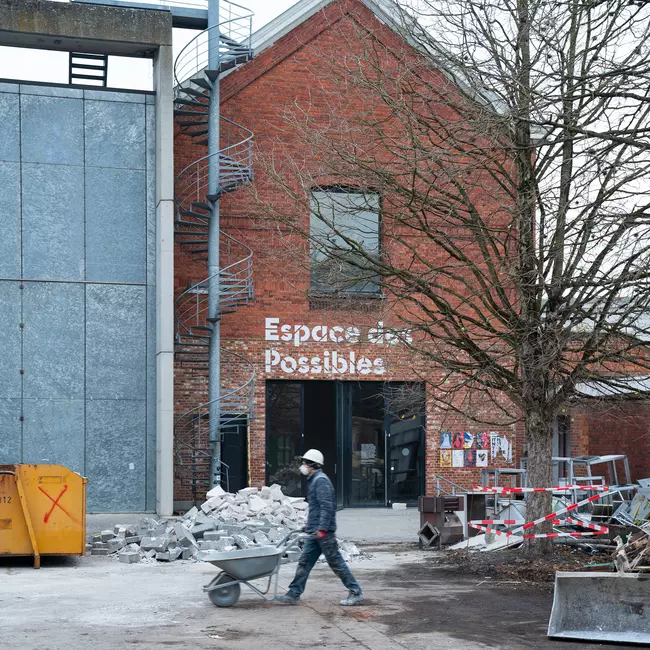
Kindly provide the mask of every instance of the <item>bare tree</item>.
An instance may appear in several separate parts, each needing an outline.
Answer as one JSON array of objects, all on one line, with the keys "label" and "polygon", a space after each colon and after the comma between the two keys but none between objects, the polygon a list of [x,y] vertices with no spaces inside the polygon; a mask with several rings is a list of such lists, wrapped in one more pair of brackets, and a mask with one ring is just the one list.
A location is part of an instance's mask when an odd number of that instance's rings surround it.
[{"label": "bare tree", "polygon": [[[618,0],[414,0],[389,7],[404,39],[399,47],[380,30],[372,33],[349,5],[341,4],[346,17],[332,27],[336,34],[313,67],[312,101],[289,104],[281,114],[281,134],[261,154],[263,172],[276,191],[283,188],[282,202],[265,199],[265,181],[256,186],[262,212],[308,243],[312,264],[312,290],[343,295],[381,290],[402,328],[414,332],[407,345],[432,368],[442,369],[442,380],[436,381],[436,397],[451,408],[464,409],[460,394],[471,390],[501,406],[504,416],[515,414],[524,420],[530,485],[552,485],[552,420],[584,381],[618,382],[625,375],[646,375],[649,361],[646,350],[650,296],[649,165],[650,13],[644,4]],[[532,519],[550,511],[550,494],[537,494],[529,501],[528,516]],[[364,234],[380,215],[380,245]],[[532,545],[535,552],[549,548],[542,542]]]}]

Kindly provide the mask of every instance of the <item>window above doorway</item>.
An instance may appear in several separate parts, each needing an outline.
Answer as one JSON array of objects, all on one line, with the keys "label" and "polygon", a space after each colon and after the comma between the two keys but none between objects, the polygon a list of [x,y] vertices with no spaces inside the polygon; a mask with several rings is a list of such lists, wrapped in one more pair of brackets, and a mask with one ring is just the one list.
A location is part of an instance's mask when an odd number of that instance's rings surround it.
[{"label": "window above doorway", "polygon": [[310,294],[318,296],[356,296],[381,297],[380,280],[373,260],[378,259],[380,252],[380,195],[374,192],[342,187],[319,187],[311,191],[310,234]]}]

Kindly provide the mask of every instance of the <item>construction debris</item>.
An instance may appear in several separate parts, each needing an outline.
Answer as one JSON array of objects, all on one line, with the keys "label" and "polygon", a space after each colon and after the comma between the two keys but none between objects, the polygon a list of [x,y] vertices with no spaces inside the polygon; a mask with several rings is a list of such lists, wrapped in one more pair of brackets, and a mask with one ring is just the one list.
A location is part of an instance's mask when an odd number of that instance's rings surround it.
[{"label": "construction debris", "polygon": [[650,572],[650,527],[648,531],[642,530],[629,536],[625,543],[620,535],[615,540],[616,546],[616,550],[613,555],[614,562],[616,569],[619,573],[643,573]]},{"label": "construction debris", "polygon": [[[142,562],[171,562],[179,560],[197,560],[199,551],[214,550],[224,552],[278,544],[290,531],[303,529],[307,519],[308,503],[301,497],[284,496],[280,484],[260,489],[253,487],[243,489],[236,493],[228,493],[218,486],[207,493],[207,500],[199,507],[193,507],[184,515],[177,519],[159,521],[150,517],[144,518],[136,525],[116,525],[113,530],[105,530],[88,536],[87,551],[92,555],[113,555],[126,564]],[[354,544],[341,542],[341,552],[347,562],[364,556]],[[297,561],[299,554],[289,550],[284,561]]]}]

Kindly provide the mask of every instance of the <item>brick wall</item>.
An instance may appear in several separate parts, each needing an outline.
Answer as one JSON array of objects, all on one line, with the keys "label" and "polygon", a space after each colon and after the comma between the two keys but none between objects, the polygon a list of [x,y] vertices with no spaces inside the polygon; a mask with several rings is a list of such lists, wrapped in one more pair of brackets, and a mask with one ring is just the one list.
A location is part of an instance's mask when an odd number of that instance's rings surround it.
[{"label": "brick wall", "polygon": [[[280,166],[296,161],[316,169],[318,162],[318,151],[306,152],[282,118],[283,111],[302,106],[323,125],[328,123],[332,108],[326,103],[338,92],[322,52],[361,56],[363,44],[359,34],[378,39],[390,51],[404,50],[405,44],[398,36],[381,24],[365,6],[354,0],[342,0],[327,7],[222,81],[222,113],[255,132],[256,179],[253,187],[225,196],[221,202],[222,228],[254,250],[255,302],[235,314],[224,316],[221,335],[225,346],[233,346],[256,365],[255,418],[250,427],[250,476],[253,486],[265,482],[265,379],[312,379],[337,378],[320,374],[279,374],[276,366],[266,373],[265,352],[270,346],[284,354],[310,357],[326,349],[384,360],[385,374],[357,375],[358,379],[384,381],[415,381],[440,379],[402,344],[341,343],[324,345],[311,342],[297,348],[289,342],[265,342],[265,318],[279,318],[280,323],[356,327],[365,332],[382,320],[388,327],[396,323],[395,313],[400,307],[389,300],[361,305],[338,303],[316,310],[309,300],[308,246],[303,240],[270,222],[259,208],[263,203],[292,216],[303,225],[309,221],[308,209],[300,212],[272,182],[264,171],[272,152]],[[436,473],[468,488],[479,481],[480,470],[473,468],[440,468],[439,432],[443,430],[476,431],[497,429],[516,441],[512,467],[518,467],[524,433],[511,422],[512,406],[494,403],[489,397],[464,391],[454,398],[455,406],[472,417],[462,416],[441,403],[442,389],[427,386],[426,453],[427,492],[432,491]],[[178,414],[205,398],[205,380],[193,377],[187,368],[176,368],[176,409]],[[176,291],[181,292],[191,283],[205,279],[207,273],[205,262],[196,262],[176,248]],[[365,93],[348,88],[337,110],[353,113],[373,108],[378,116],[383,108]],[[206,153],[205,148],[192,144],[188,136],[176,135],[176,172]],[[442,75],[431,69],[431,82],[449,84]],[[477,177],[476,184],[486,197],[489,182]],[[431,245],[424,241],[418,244],[423,252]],[[386,65],[396,65],[388,56]],[[353,52],[356,37],[359,51]],[[495,215],[501,206],[495,204]]]}]

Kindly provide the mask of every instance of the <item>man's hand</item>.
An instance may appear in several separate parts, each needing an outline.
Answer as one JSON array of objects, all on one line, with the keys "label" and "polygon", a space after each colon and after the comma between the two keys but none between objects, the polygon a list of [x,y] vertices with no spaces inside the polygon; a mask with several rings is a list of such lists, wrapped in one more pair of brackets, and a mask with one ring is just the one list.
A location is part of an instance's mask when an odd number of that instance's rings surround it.
[{"label": "man's hand", "polygon": [[317,530],[315,534],[317,540],[321,540],[325,539],[326,535],[326,531],[322,530]]}]

